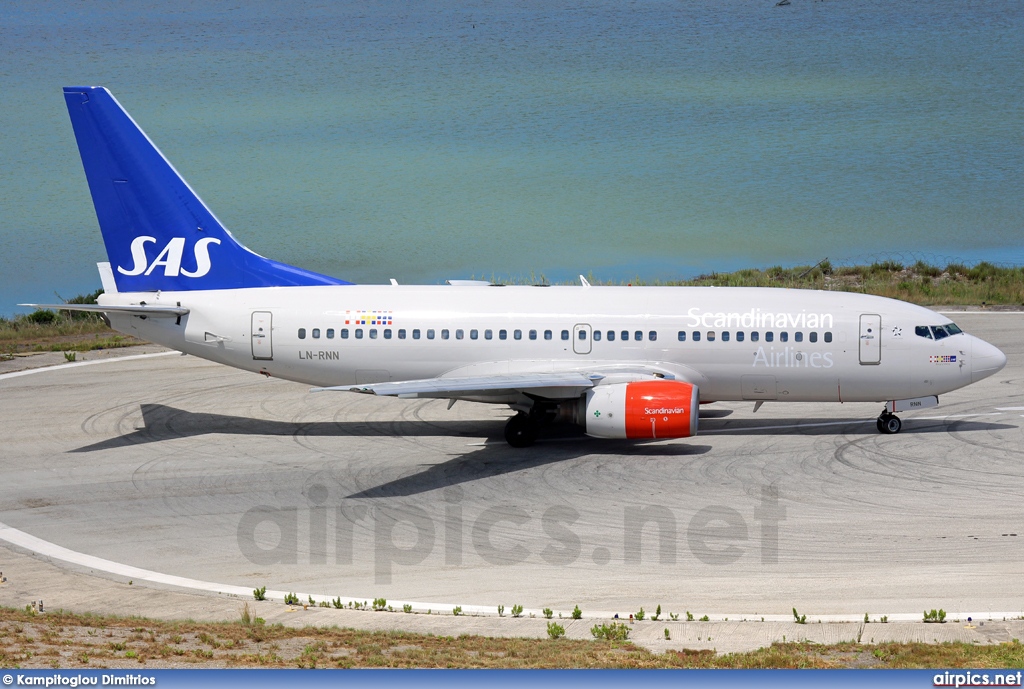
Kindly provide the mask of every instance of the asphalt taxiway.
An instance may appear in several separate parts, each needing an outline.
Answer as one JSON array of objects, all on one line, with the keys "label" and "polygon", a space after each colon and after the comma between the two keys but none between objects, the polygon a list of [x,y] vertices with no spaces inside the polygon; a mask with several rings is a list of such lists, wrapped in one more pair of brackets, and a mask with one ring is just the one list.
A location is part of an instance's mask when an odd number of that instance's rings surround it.
[{"label": "asphalt taxiway", "polygon": [[958,325],[1003,349],[1009,362],[998,375],[943,397],[938,408],[905,414],[902,434],[886,437],[874,428],[879,405],[765,404],[755,415],[749,403],[714,404],[703,411],[700,434],[693,439],[644,443],[596,440],[565,432],[525,450],[510,449],[500,438],[507,410],[465,403],[396,400],[342,393],[311,393],[302,385],[254,376],[190,357],[149,356],[0,377],[0,524],[0,538],[12,558],[32,554],[65,571],[121,581],[143,574],[136,585],[241,595],[255,587],[325,598],[410,602],[445,613],[452,604],[480,613],[521,603],[529,611],[548,607],[566,614],[577,604],[588,614],[671,613],[733,620],[786,620],[794,607],[813,619],[853,621],[865,615],[918,620],[922,609],[941,608],[966,615],[1018,616],[1024,608],[1024,433],[1024,314],[957,314]]}]

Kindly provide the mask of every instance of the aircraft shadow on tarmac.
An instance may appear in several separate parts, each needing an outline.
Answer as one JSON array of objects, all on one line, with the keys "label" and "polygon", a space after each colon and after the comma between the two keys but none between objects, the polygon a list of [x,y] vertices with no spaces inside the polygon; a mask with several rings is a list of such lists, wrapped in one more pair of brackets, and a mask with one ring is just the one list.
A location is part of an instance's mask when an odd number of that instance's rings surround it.
[{"label": "aircraft shadow on tarmac", "polygon": [[[721,435],[804,435],[811,436],[834,435],[879,435],[875,425],[875,419],[856,418],[852,419],[794,417],[790,419],[781,418],[761,419],[739,419],[718,423],[714,422],[702,424],[699,431],[700,436]],[[1009,430],[1019,428],[1014,425],[983,420],[975,418],[921,419],[908,417],[903,419],[903,430],[899,437],[911,434],[984,431]]]},{"label": "aircraft shadow on tarmac", "polygon": [[[74,449],[69,452],[92,452],[189,437],[213,434],[296,437],[444,437],[485,438],[489,441],[482,448],[509,456],[511,461],[526,461],[524,450],[513,450],[500,441],[502,424],[495,420],[412,421],[400,420],[381,422],[346,421],[332,422],[299,422],[279,421],[188,411],[157,404],[142,404],[143,427],[127,434]],[[719,420],[731,414],[733,410],[701,410],[702,435],[746,434],[817,435],[861,433],[875,434],[874,420],[858,419],[838,420],[834,418],[753,419]],[[558,425],[543,435],[535,450],[551,450],[557,462],[573,456],[603,454],[682,455],[699,453],[701,447],[687,443],[650,445],[644,441],[606,440],[590,442],[577,428]],[[958,418],[946,420],[915,421],[908,418],[905,433],[947,432],[952,425],[957,432],[1013,429],[1017,426],[972,419]],[[479,459],[481,451],[470,453]]]},{"label": "aircraft shadow on tarmac", "polygon": [[[534,446],[524,449],[511,448],[502,440],[494,440],[468,453],[438,464],[426,465],[422,471],[349,495],[347,498],[385,498],[406,497],[456,485],[571,460],[584,456],[592,457],[600,455],[635,456],[646,460],[659,457],[679,459],[709,453],[712,446],[687,443],[664,445],[648,445],[651,441],[604,440],[589,442],[553,442],[559,438],[543,437]],[[592,440],[581,435],[581,440]]]}]

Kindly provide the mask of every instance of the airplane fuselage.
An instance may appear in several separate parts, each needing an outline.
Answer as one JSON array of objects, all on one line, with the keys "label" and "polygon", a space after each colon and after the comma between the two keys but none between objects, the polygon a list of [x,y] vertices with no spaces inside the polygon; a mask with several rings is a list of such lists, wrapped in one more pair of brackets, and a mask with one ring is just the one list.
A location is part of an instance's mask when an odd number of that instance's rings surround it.
[{"label": "airplane fuselage", "polygon": [[[114,328],[211,361],[317,386],[343,386],[416,379],[556,371],[628,371],[634,363],[699,386],[701,401],[758,400],[842,402],[895,400],[942,394],[964,386],[994,370],[997,349],[963,332],[936,339],[929,327],[949,324],[951,320],[928,309],[890,299],[852,293],[763,288],[511,286],[367,286],[355,285],[248,289],[103,295],[103,304],[183,305],[191,310],[181,321],[109,314]],[[466,394],[458,398],[505,402],[508,398]]]}]

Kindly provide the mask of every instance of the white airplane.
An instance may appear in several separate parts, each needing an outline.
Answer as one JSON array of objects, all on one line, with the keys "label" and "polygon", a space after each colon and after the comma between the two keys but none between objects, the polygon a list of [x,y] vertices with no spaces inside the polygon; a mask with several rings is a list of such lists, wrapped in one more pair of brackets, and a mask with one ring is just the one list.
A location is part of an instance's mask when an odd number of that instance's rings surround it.
[{"label": "white airplane", "polygon": [[588,435],[604,438],[685,438],[697,433],[699,404],[716,401],[773,401],[886,403],[876,423],[880,433],[900,432],[898,412],[935,406],[939,396],[996,373],[1006,364],[1005,354],[931,310],[891,299],[851,293],[768,288],[592,287],[581,277],[581,286],[502,286],[467,280],[434,286],[358,285],[265,259],[236,242],[106,88],[69,86],[64,92],[109,259],[98,265],[104,290],[96,305],[26,305],[52,308],[100,311],[116,330],[221,364],[332,390],[412,398],[439,398],[507,405],[517,412],[508,420],[504,438],[516,448],[531,445],[543,424],[557,419],[578,423]]}]

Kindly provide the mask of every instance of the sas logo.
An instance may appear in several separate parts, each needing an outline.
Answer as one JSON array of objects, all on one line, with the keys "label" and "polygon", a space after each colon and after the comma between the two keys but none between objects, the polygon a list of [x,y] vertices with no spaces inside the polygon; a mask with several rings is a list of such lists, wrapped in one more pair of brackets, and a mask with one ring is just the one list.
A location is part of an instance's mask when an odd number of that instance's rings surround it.
[{"label": "sas logo", "polygon": [[193,251],[196,266],[194,271],[187,270],[181,266],[186,239],[182,237],[173,237],[150,264],[144,247],[148,243],[156,243],[156,238],[148,236],[135,237],[131,244],[131,252],[134,264],[130,270],[117,265],[118,272],[126,276],[149,275],[159,267],[163,266],[163,275],[167,277],[176,277],[180,275],[191,278],[204,277],[212,269],[208,248],[210,244],[221,244],[220,239],[210,237],[202,238],[196,242]]}]

